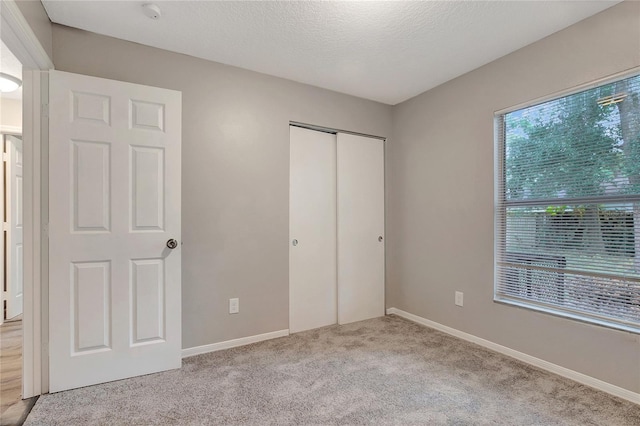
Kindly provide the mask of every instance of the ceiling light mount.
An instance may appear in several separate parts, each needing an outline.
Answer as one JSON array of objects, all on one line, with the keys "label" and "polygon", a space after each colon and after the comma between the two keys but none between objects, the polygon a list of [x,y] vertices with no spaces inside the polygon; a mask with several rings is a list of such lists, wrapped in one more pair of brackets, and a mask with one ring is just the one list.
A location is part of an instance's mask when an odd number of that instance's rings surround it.
[{"label": "ceiling light mount", "polygon": [[153,20],[159,20],[161,16],[161,11],[158,5],[152,3],[142,4],[143,11],[146,16]]},{"label": "ceiling light mount", "polygon": [[12,92],[18,89],[22,85],[22,81],[18,78],[8,74],[0,72],[0,93],[5,93]]}]

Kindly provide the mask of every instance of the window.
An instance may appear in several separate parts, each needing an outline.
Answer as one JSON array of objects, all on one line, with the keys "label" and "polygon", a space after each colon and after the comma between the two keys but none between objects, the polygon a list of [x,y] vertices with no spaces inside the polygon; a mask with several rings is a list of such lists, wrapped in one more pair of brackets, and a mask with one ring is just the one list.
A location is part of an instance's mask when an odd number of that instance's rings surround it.
[{"label": "window", "polygon": [[496,257],[495,300],[608,326],[640,333],[640,74],[530,106],[497,114]]}]

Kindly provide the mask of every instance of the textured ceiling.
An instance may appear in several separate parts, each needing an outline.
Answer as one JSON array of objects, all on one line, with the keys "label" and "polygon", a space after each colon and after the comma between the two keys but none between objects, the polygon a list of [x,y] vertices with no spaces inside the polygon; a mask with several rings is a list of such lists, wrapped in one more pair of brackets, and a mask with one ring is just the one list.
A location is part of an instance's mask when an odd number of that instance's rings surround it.
[{"label": "textured ceiling", "polygon": [[[5,44],[0,41],[0,71],[18,78],[22,80],[22,65]],[[22,86],[14,92],[4,93],[0,96],[3,98],[16,99],[22,99]]]},{"label": "textured ceiling", "polygon": [[620,1],[483,1],[289,2],[156,1],[162,11],[162,18],[156,21],[147,18],[142,11],[143,1],[76,1],[42,0],[47,12],[53,22],[276,76],[390,104],[396,104],[542,38],[611,6]]}]

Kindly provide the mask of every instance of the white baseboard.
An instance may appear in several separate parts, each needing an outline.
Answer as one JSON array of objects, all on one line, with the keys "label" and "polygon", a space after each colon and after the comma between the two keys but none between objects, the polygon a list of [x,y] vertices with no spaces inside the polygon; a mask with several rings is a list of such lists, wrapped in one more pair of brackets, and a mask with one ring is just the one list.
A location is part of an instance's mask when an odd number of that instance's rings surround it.
[{"label": "white baseboard", "polygon": [[585,385],[635,403],[640,405],[640,393],[636,393],[609,383],[578,372],[509,348],[487,340],[438,323],[392,307],[386,310],[386,314],[394,314],[427,327],[432,328],[503,354],[550,372],[564,377]]},{"label": "white baseboard", "polygon": [[186,358],[192,356],[237,347],[246,345],[258,342],[277,338],[287,336],[289,335],[289,329],[277,331],[251,336],[225,341],[212,344],[204,345],[190,348],[182,349],[182,358]]}]

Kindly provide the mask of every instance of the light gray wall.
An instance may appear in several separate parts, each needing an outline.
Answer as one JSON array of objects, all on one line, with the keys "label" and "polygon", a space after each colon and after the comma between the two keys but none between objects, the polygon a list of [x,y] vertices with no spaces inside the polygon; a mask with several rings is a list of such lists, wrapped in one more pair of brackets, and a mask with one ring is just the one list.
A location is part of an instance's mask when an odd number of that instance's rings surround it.
[{"label": "light gray wall", "polygon": [[0,97],[0,125],[14,127],[22,129],[22,101],[18,99],[11,99]]},{"label": "light gray wall", "polygon": [[[183,180],[182,184],[183,266],[183,347],[188,348],[288,328],[288,252],[289,120],[383,136],[389,136],[391,129],[391,107],[381,104],[265,75],[65,27],[53,25],[53,58],[56,69],[65,71],[179,90],[183,92]],[[240,297],[240,314],[228,315],[228,299],[232,297]]]},{"label": "light gray wall", "polygon": [[[388,280],[387,307],[392,306],[580,372],[635,392],[640,392],[640,336],[550,316],[493,302],[493,179],[493,115],[495,111],[622,71],[640,65],[640,2],[625,2],[597,15],[394,107],[393,112],[393,143],[388,151]],[[464,308],[454,307],[454,290],[464,291]]]},{"label": "light gray wall", "polygon": [[52,36],[52,24],[40,0],[17,0],[16,2],[20,10],[23,15],[50,59],[53,59]]}]

